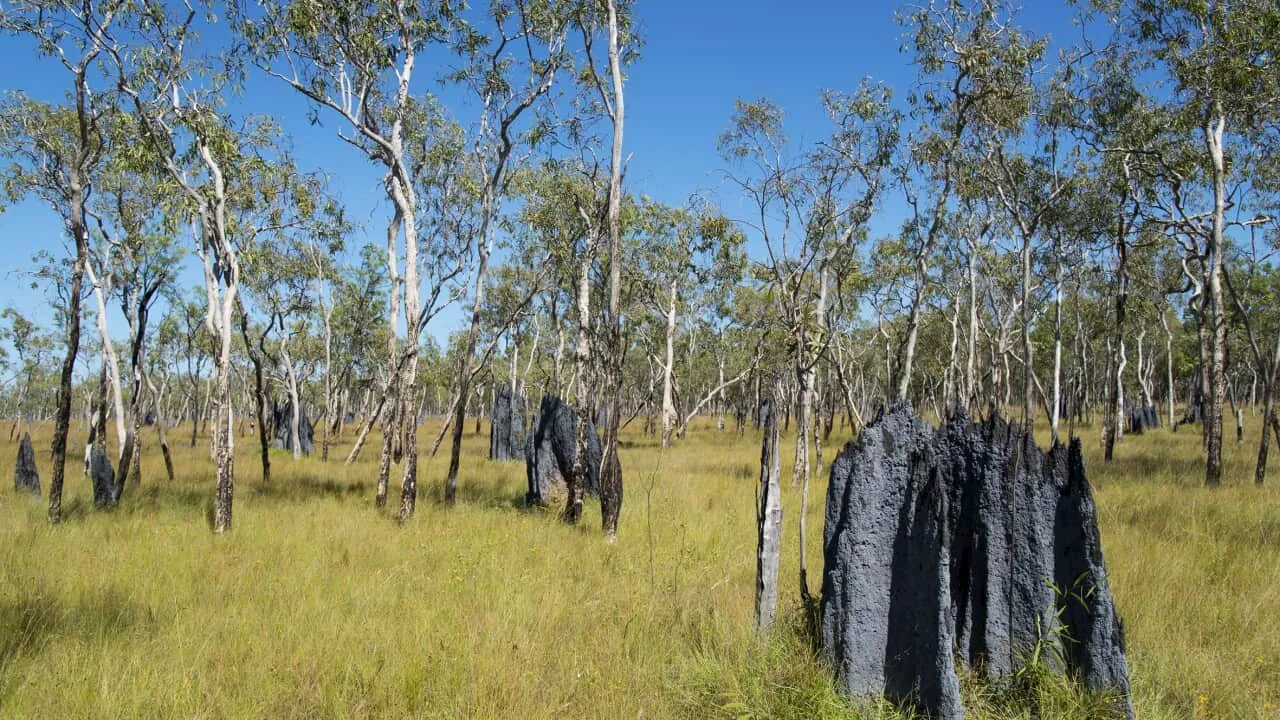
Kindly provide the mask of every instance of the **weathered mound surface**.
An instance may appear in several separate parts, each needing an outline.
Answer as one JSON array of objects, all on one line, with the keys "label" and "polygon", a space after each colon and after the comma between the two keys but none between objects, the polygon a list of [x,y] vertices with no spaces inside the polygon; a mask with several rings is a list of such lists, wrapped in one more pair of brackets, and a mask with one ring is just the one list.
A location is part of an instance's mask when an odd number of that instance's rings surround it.
[{"label": "weathered mound surface", "polygon": [[524,398],[512,392],[508,386],[502,385],[497,388],[493,407],[490,440],[490,459],[500,461],[525,459],[525,440]]},{"label": "weathered mound surface", "polygon": [[[525,455],[528,485],[526,500],[527,505],[548,505],[557,494],[563,494],[565,479],[572,474],[576,452],[577,411],[554,396],[544,396],[541,401],[537,422],[529,434],[525,447]],[[596,496],[599,492],[599,472],[601,447],[598,434],[594,423],[588,426],[587,473],[583,487],[586,494]]]},{"label": "weathered mound surface", "polygon": [[108,508],[113,506],[115,502],[115,473],[112,464],[101,445],[95,445],[91,452],[89,473],[92,481],[95,508]]},{"label": "weathered mound surface", "polygon": [[1147,405],[1131,408],[1128,414],[1127,423],[1127,432],[1134,434],[1143,434],[1145,430],[1159,428],[1159,422],[1158,414],[1155,407]]},{"label": "weathered mound surface", "polygon": [[[293,448],[290,428],[291,424],[292,404],[288,401],[282,404],[273,403],[272,421],[273,433],[273,446],[292,452]],[[299,415],[299,440],[301,453],[308,456],[314,452],[314,432],[313,425],[304,408]]]},{"label": "weathered mound surface", "polygon": [[39,497],[41,490],[35,456],[29,433],[24,433],[19,445],[14,472],[14,491],[26,491]]},{"label": "weathered mound surface", "polygon": [[866,427],[858,440],[847,445],[833,464],[827,499],[821,624],[823,647],[835,667],[841,691],[854,696],[881,695],[926,716],[949,719],[963,717],[953,656],[980,674],[1000,678],[1022,667],[1036,648],[1091,690],[1115,695],[1117,716],[1132,717],[1123,632],[1107,582],[1091,489],[1085,475],[1078,440],[1043,453],[1019,426],[994,418],[977,425],[960,416],[938,431],[901,406]]}]

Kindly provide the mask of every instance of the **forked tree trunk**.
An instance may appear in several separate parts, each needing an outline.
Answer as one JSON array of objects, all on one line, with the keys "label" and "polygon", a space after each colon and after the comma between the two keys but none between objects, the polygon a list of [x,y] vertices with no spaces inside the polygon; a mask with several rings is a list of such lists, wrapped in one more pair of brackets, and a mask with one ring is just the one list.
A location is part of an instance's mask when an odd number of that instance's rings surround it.
[{"label": "forked tree trunk", "polygon": [[[165,465],[167,478],[170,483],[174,482],[175,476],[171,454],[167,439],[168,412],[166,408],[165,396],[167,393],[160,393],[152,379],[150,372],[144,376],[150,391],[154,409],[158,440]],[[168,386],[166,381],[165,386],[167,391]]]},{"label": "forked tree trunk", "polygon": [[[108,278],[99,278],[91,263],[86,262],[86,270],[97,306],[97,325],[102,345],[103,362],[114,415],[113,422],[116,431],[119,455],[116,477],[116,487],[113,493],[113,504],[117,503],[129,472],[129,464],[132,458],[132,445],[129,441],[127,424],[120,378],[119,361],[108,329],[106,295],[111,289],[105,286]],[[105,437],[98,439],[105,450]]]}]

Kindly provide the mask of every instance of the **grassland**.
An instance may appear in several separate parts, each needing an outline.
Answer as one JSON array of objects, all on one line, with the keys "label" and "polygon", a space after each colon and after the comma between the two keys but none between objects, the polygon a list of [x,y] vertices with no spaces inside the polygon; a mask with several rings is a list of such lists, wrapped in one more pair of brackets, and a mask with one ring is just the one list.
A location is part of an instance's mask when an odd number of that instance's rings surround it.
[{"label": "grassland", "polygon": [[[165,717],[825,718],[893,717],[887,709],[851,706],[841,699],[798,628],[796,569],[798,491],[788,488],[784,500],[784,623],[767,642],[751,634],[757,438],[700,427],[664,454],[650,437],[625,432],[622,456],[627,482],[620,540],[612,546],[601,541],[598,508],[590,508],[580,527],[566,527],[550,512],[524,510],[524,466],[486,462],[487,436],[467,433],[458,506],[449,509],[435,501],[448,458],[422,458],[418,515],[404,528],[372,507],[376,452],[353,466],[275,455],[271,485],[260,485],[252,437],[239,438],[234,530],[214,538],[206,521],[213,479],[206,445],[175,447],[178,480],[169,484],[149,436],[143,481],[114,512],[93,511],[89,483],[75,466],[67,487],[68,518],[60,528],[47,525],[44,501],[0,491],[0,717],[70,718]],[[1128,631],[1135,700],[1141,718],[1280,718],[1280,491],[1251,485],[1256,421],[1245,446],[1227,448],[1227,486],[1213,492],[1202,488],[1197,430],[1126,438],[1111,466],[1102,464],[1094,430],[1084,430],[1112,583]],[[1088,701],[1047,683],[1016,704],[995,688],[968,687],[972,718],[1027,717],[1038,702],[1043,717],[1081,717]],[[810,558],[819,567],[825,478],[812,490]],[[47,428],[36,428],[40,471],[48,489]],[[0,467],[9,473],[17,447],[0,439]]]}]

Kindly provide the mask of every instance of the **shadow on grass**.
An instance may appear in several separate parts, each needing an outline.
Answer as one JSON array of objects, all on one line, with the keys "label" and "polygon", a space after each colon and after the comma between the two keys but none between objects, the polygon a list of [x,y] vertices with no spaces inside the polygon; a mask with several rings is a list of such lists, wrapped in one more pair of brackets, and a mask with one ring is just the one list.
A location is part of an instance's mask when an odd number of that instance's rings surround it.
[{"label": "shadow on grass", "polygon": [[124,594],[112,588],[98,591],[73,603],[58,598],[46,588],[24,590],[17,598],[0,602],[0,682],[7,675],[12,665],[22,657],[38,654],[50,643],[61,637],[72,637],[89,643],[139,629],[151,631],[159,624],[154,609],[131,600]]},{"label": "shadow on grass", "polygon": [[[481,466],[459,477],[455,498],[457,503],[484,508],[510,510],[526,510],[526,492],[522,484],[514,493],[505,468],[517,466],[516,461],[499,463],[492,461],[484,460]],[[443,507],[447,507],[444,497],[443,481],[432,482],[424,486],[420,475],[419,480],[420,497]],[[523,476],[524,461],[519,461],[519,467]]]},{"label": "shadow on grass", "polygon": [[[251,481],[244,484],[238,493],[252,498],[286,502],[302,502],[320,498],[347,499],[373,496],[373,484],[362,481],[343,482],[316,476],[296,476],[267,483]],[[197,510],[207,515],[212,513],[214,485],[171,485],[162,481],[127,489],[120,505],[112,512],[137,513],[152,513],[167,508]],[[64,514],[85,515],[89,508],[77,500]]]},{"label": "shadow on grass", "polygon": [[249,485],[249,490],[254,497],[281,500],[304,500],[316,498],[345,498],[373,496],[373,484],[363,481],[343,482],[316,476],[302,476],[266,483],[256,482]]}]

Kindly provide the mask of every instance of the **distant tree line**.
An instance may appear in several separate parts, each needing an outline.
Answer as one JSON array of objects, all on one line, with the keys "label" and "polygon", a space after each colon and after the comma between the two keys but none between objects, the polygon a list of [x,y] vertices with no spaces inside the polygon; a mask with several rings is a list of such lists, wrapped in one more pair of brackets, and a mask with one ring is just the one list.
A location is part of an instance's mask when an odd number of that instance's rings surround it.
[{"label": "distant tree line", "polygon": [[[57,325],[41,329],[10,308],[0,324],[0,411],[7,419],[54,423],[50,518],[57,523],[72,417],[135,478],[149,424],[167,458],[170,427],[194,444],[206,432],[217,471],[215,531],[230,528],[236,437],[261,445],[261,478],[270,481],[269,427],[284,406],[295,455],[303,414],[315,421],[323,460],[342,441],[350,464],[381,431],[376,504],[384,505],[399,464],[401,522],[414,513],[419,453],[450,452],[442,497],[453,502],[467,420],[477,429],[501,385],[523,397],[530,417],[541,394],[557,394],[602,428],[606,469],[615,465],[619,431],[635,423],[669,447],[700,417],[736,433],[759,423],[763,398],[796,440],[792,483],[807,488],[835,428],[855,431],[881,407],[904,401],[939,415],[1002,409],[1059,437],[1093,427],[1109,460],[1132,420],[1197,423],[1204,440],[1207,485],[1221,483],[1223,427],[1247,410],[1265,415],[1255,481],[1263,483],[1280,366],[1280,278],[1271,259],[1280,243],[1280,7],[1263,0],[1190,3],[1131,0],[1076,5],[1079,39],[1051,43],[998,0],[939,0],[900,11],[904,56],[917,73],[907,89],[867,79],[821,93],[827,129],[804,143],[789,135],[783,109],[767,99],[739,100],[718,140],[722,188],[676,207],[626,188],[625,67],[642,60],[636,8],[625,0],[502,0],[474,8],[446,1],[232,3],[228,8],[113,1],[15,2],[0,8],[0,29],[29,39],[65,70],[67,100],[49,104],[12,91],[0,109],[5,201],[39,198],[64,222],[68,253],[42,252],[30,278],[52,301]],[[301,122],[323,123],[377,174],[386,212],[385,243],[351,247],[355,226],[323,171],[294,158],[286,131]],[[240,92],[249,78],[305,99],[309,117],[274,118],[255,111]],[[616,535],[623,478],[602,475],[605,536]],[[430,448],[418,448],[415,428],[429,415],[445,419]],[[181,264],[198,266],[203,284],[183,287]],[[461,308],[462,327],[442,328],[439,314]],[[577,522],[581,500],[572,487],[565,518]]]}]

